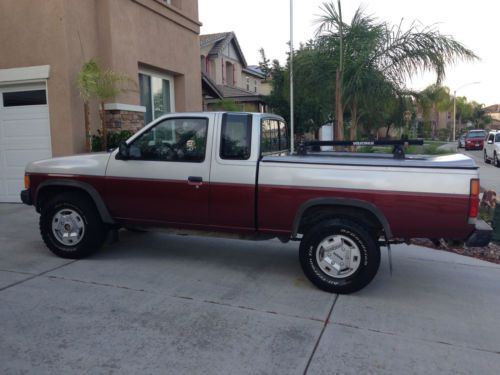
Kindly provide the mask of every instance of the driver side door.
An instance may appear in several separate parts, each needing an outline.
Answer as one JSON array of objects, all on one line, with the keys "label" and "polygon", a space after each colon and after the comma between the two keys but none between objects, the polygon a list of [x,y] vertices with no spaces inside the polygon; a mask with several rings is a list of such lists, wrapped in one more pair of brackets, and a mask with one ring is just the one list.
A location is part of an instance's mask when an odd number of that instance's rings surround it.
[{"label": "driver side door", "polygon": [[177,117],[164,118],[150,126],[147,130],[128,142],[130,156],[125,160],[116,159],[117,150],[111,155],[106,174],[106,201],[112,216],[121,221],[138,224],[169,226],[194,227],[208,223],[209,179],[212,131],[215,116],[210,114],[201,116]]}]

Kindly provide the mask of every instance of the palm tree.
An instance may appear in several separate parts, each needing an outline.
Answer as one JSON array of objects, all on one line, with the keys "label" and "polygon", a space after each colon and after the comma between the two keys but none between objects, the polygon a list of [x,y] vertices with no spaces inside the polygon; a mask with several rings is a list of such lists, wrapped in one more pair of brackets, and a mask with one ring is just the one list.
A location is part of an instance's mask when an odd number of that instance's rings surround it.
[{"label": "palm tree", "polygon": [[89,99],[94,98],[100,102],[100,113],[103,151],[107,149],[107,129],[105,117],[105,102],[116,97],[120,94],[134,89],[129,86],[133,82],[127,75],[107,69],[103,69],[95,60],[90,60],[83,65],[77,80],[77,85],[80,91],[80,94],[84,100],[85,116],[86,146],[87,150],[90,150],[89,129]]},{"label": "palm tree", "polygon": [[372,86],[367,84],[370,80],[375,83],[375,76],[385,81],[397,92],[405,92],[405,81],[416,73],[426,71],[435,71],[438,84],[444,79],[446,66],[461,60],[474,60],[478,57],[470,50],[449,36],[443,35],[433,27],[422,27],[413,22],[407,30],[403,30],[402,25],[393,26],[385,22],[381,22],[366,14],[362,8],[358,8],[349,24],[343,22],[340,1],[336,5],[332,2],[325,2],[320,8],[322,12],[317,21],[318,27],[316,34],[322,48],[334,59],[339,61],[337,68],[335,104],[338,135],[343,136],[343,120],[345,105],[351,102],[352,108],[357,108],[360,95],[369,94],[365,89]]},{"label": "palm tree", "polygon": [[77,77],[77,87],[84,102],[84,113],[85,135],[85,148],[86,152],[91,152],[90,145],[90,108],[89,101],[95,95],[98,78],[101,70],[96,62],[92,59],[85,63],[84,63]]},{"label": "palm tree", "polygon": [[[417,101],[421,108],[423,113],[424,122],[431,123],[432,127],[432,137],[434,138],[436,134],[436,128],[438,120],[437,117],[440,112],[447,111],[451,111],[453,103],[449,92],[449,88],[435,84],[429,86],[421,92],[416,94]],[[434,121],[432,121],[432,117],[434,117]]]}]

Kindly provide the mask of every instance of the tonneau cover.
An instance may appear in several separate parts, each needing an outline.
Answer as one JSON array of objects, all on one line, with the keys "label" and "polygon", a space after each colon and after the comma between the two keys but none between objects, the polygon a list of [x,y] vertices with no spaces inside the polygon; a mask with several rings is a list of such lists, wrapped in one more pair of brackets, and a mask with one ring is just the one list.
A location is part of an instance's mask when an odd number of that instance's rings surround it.
[{"label": "tonneau cover", "polygon": [[343,165],[350,166],[398,167],[412,168],[461,169],[471,169],[475,170],[479,168],[472,158],[462,154],[441,155],[437,156],[429,155],[408,155],[403,159],[396,159],[390,154],[362,153],[334,152],[310,152],[306,155],[268,155],[263,157],[262,162],[292,163],[309,164]]}]

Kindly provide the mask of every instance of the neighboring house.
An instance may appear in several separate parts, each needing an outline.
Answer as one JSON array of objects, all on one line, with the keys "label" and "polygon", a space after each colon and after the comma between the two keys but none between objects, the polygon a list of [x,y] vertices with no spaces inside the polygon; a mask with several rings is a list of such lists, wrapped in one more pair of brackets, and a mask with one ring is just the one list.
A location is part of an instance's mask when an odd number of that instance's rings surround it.
[{"label": "neighboring house", "polygon": [[500,104],[496,104],[484,108],[484,111],[490,116],[492,120],[490,124],[488,124],[488,128],[498,130],[500,129]]},{"label": "neighboring house", "polygon": [[[201,89],[198,0],[49,0],[39,1],[1,0],[0,8],[0,202],[18,201],[24,167],[31,160],[83,152],[85,143],[83,103],[75,84],[78,73],[83,63],[91,58],[97,60],[103,67],[127,74],[136,84],[136,90],[122,95],[106,105],[108,122],[113,130],[127,129],[136,130],[160,115],[173,111],[197,111],[202,109]],[[91,123],[94,134],[100,125],[96,103],[92,103]]]},{"label": "neighboring house", "polygon": [[[416,124],[420,130],[420,135],[425,123],[430,123],[431,136],[434,138],[438,136],[440,129],[448,129],[451,135],[451,130],[453,126],[453,115],[451,111],[439,111],[433,108],[427,116],[425,116],[420,105],[417,108],[416,120]],[[459,126],[457,122],[457,132]]]},{"label": "neighboring house", "polygon": [[[267,111],[263,99],[263,95],[267,95],[267,89],[263,90],[262,83],[266,77],[260,70],[248,66],[244,56],[234,32],[224,32],[226,33],[209,34],[200,36],[201,55],[201,70],[207,80],[212,82],[222,94],[222,99],[233,101],[241,105],[244,111],[263,112]],[[210,110],[219,102],[221,98],[204,91],[204,108]]]}]

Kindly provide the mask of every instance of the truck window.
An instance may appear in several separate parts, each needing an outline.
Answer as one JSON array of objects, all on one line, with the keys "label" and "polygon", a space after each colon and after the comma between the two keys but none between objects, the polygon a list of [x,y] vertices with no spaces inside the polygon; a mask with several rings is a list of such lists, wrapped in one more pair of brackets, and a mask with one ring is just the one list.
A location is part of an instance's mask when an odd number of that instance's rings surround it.
[{"label": "truck window", "polygon": [[162,121],[133,141],[130,147],[130,158],[136,160],[163,161],[188,162],[203,162],[205,157],[207,134],[208,120],[204,118],[175,118]]},{"label": "truck window", "polygon": [[245,114],[230,114],[228,113],[223,115],[221,133],[220,157],[223,159],[238,160],[246,160],[250,158],[251,148],[252,116]]},{"label": "truck window", "polygon": [[274,119],[264,119],[261,124],[261,154],[281,153],[287,151],[289,147],[288,135],[286,126],[284,122]]}]

